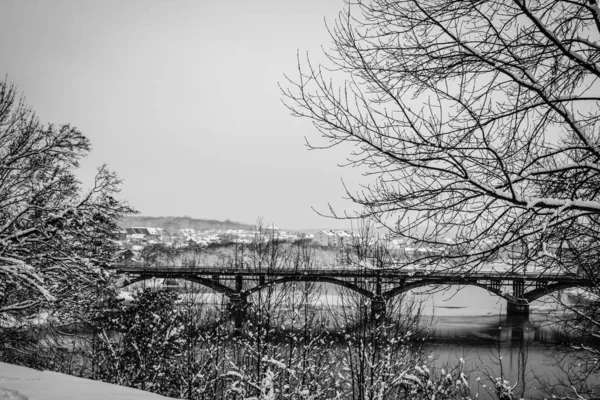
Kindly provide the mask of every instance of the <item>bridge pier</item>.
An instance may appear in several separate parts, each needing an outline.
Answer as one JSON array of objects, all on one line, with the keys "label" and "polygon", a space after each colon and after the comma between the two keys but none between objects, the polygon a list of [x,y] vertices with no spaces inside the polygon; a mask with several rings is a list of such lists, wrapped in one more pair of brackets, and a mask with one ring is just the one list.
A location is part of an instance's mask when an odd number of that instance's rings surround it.
[{"label": "bridge pier", "polygon": [[520,315],[522,316],[529,315],[529,304],[521,303],[516,303],[509,301],[507,301],[507,315]]},{"label": "bridge pier", "polygon": [[385,318],[386,312],[386,303],[384,298],[382,295],[382,279],[380,275],[376,277],[375,286],[375,296],[371,300],[371,320],[375,322],[381,321]]},{"label": "bridge pier", "polygon": [[372,321],[376,322],[381,321],[385,318],[386,314],[386,303],[385,299],[381,296],[377,296],[371,299],[371,317]]},{"label": "bridge pier", "polygon": [[235,275],[235,294],[230,296],[230,300],[229,311],[234,323],[235,334],[241,333],[242,326],[246,316],[246,311],[248,307],[248,303],[246,298],[241,295],[243,288],[243,279],[242,275]]},{"label": "bridge pier", "polygon": [[235,332],[240,333],[243,326],[243,323],[246,317],[246,311],[248,307],[247,299],[237,294],[230,297],[229,310],[230,315],[233,320]]},{"label": "bridge pier", "polygon": [[513,295],[514,301],[507,300],[507,315],[529,315],[529,304],[525,298],[525,280],[523,279],[513,280]]}]

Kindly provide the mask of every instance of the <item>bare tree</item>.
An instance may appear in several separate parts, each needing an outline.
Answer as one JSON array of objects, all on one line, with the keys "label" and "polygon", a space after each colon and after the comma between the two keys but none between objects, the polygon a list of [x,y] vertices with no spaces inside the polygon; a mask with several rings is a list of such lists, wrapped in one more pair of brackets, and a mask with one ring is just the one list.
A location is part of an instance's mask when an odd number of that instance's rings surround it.
[{"label": "bare tree", "polygon": [[120,180],[104,166],[99,168],[91,189],[84,193],[74,174],[78,161],[90,151],[90,142],[78,130],[68,125],[54,126],[43,126],[30,108],[18,100],[15,88],[6,81],[0,82],[0,322],[3,328],[0,334],[0,357],[5,360],[10,359],[11,351],[23,344],[20,337],[15,338],[16,332],[28,331],[27,323],[33,321],[44,324],[67,325],[75,321],[83,309],[98,297],[98,291],[106,284],[108,275],[104,268],[112,263],[117,229],[116,221],[123,215],[133,211],[129,206],[113,197],[118,190]]},{"label": "bare tree", "polygon": [[517,242],[539,243],[546,232],[578,222],[580,226],[592,226],[600,209],[598,190],[600,71],[600,15],[595,1],[570,1],[530,2],[501,0],[481,2],[393,1],[381,0],[349,6],[331,31],[335,49],[328,54],[330,62],[348,78],[339,88],[329,81],[323,67],[301,67],[299,77],[286,92],[288,106],[295,115],[311,118],[330,146],[350,142],[354,147],[348,165],[365,165],[377,180],[359,193],[349,193],[354,201],[366,207],[363,214],[374,217],[400,235],[437,242],[439,237],[449,233],[458,239],[456,246],[470,245],[493,237],[500,245],[472,255],[484,255]]},{"label": "bare tree", "polygon": [[[344,218],[373,218],[396,235],[447,249],[441,254],[426,254],[404,261],[475,269],[487,261],[513,256],[512,264],[521,270],[531,264],[558,272],[587,276],[593,281],[593,291],[598,292],[600,213],[600,8],[596,0],[493,0],[489,1],[383,0],[364,1],[350,2],[329,31],[334,42],[325,65],[299,60],[299,72],[283,89],[285,103],[294,115],[311,119],[324,140],[308,143],[312,149],[351,145],[347,165],[364,168],[367,182],[357,191],[346,189],[352,201],[364,207],[358,215],[332,214]],[[588,334],[600,331],[597,311],[576,310]],[[442,238],[451,237],[455,242],[449,243]]]},{"label": "bare tree", "polygon": [[[369,216],[388,227],[394,234],[432,244],[449,245],[440,239],[448,235],[456,239],[444,256],[424,255],[428,260],[452,258],[471,265],[503,255],[503,251],[520,249],[523,262],[541,260],[572,269],[575,257],[598,238],[600,147],[600,12],[596,1],[524,1],[520,0],[470,1],[377,1],[350,3],[330,31],[334,44],[327,67],[300,62],[298,77],[284,89],[285,103],[296,116],[311,118],[326,142],[310,148],[324,148],[347,144],[353,146],[347,165],[365,167],[370,179],[358,193],[347,192],[353,201],[365,207],[358,217]],[[342,73],[345,80],[337,87],[332,81]]]}]

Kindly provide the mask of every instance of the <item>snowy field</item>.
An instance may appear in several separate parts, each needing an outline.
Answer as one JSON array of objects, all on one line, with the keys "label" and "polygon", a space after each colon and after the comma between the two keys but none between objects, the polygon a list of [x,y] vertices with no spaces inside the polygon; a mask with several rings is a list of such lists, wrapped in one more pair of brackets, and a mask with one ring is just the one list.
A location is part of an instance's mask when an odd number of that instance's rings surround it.
[{"label": "snowy field", "polygon": [[170,399],[163,396],[135,389],[91,380],[53,372],[36,370],[4,363],[0,363],[0,400],[103,400],[107,399],[114,400],[147,400]]}]

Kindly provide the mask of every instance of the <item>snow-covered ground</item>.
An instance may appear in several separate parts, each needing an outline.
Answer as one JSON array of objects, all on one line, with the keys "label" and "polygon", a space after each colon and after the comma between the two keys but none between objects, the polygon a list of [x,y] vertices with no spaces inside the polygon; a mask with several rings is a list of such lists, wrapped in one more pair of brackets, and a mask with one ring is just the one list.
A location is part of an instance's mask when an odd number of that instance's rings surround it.
[{"label": "snow-covered ground", "polygon": [[107,399],[114,400],[147,400],[170,399],[163,396],[135,389],[53,372],[36,370],[19,366],[4,363],[0,363],[0,400],[103,400]]}]

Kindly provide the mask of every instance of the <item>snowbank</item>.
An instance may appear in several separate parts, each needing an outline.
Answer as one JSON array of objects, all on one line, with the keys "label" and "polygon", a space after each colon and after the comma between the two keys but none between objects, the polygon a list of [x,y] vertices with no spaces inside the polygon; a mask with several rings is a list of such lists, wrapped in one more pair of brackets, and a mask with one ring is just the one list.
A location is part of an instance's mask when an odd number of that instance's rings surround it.
[{"label": "snowbank", "polygon": [[0,362],[0,399],[15,400],[100,400],[108,399],[115,400],[147,400],[170,399],[163,396],[135,389],[53,372],[36,370]]}]

